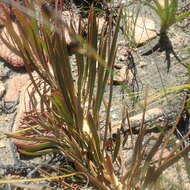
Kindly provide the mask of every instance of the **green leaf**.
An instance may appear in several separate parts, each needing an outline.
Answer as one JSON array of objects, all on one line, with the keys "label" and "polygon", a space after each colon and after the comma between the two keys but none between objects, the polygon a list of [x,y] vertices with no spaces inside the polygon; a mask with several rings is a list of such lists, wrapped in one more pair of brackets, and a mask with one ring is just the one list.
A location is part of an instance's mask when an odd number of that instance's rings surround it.
[{"label": "green leaf", "polygon": [[90,113],[88,113],[87,117],[88,125],[92,134],[93,139],[95,143],[96,147],[97,154],[100,159],[101,155],[100,148],[101,148],[100,139],[98,132],[97,126],[96,126],[94,121]]},{"label": "green leaf", "polygon": [[24,149],[28,151],[35,152],[33,151],[37,151],[48,148],[54,148],[52,147],[56,148],[55,144],[51,143],[44,143],[32,144],[16,143],[16,144],[20,149]]},{"label": "green leaf", "polygon": [[48,142],[53,143],[56,145],[58,145],[58,143],[55,138],[56,137],[27,137],[19,135],[11,134],[6,134],[8,133],[4,134],[8,137],[18,139],[18,140],[31,141],[40,142],[40,141],[44,142]]},{"label": "green leaf", "polygon": [[186,18],[190,15],[190,10],[189,10],[185,12],[176,17],[176,22],[179,22]]},{"label": "green leaf", "polygon": [[[88,104],[89,108],[91,107],[93,96],[93,92],[95,84],[96,72],[96,58],[94,56],[90,55],[88,55],[87,58],[87,64],[89,65],[88,70],[88,80],[87,89],[89,89],[89,93]],[[97,26],[95,12],[93,9],[91,9],[89,14],[88,23],[88,45],[89,45],[95,50],[93,51],[97,51]]]},{"label": "green leaf", "polygon": [[120,130],[118,130],[117,133],[116,138],[116,142],[113,155],[113,163],[115,161],[118,155],[120,149],[121,143],[121,139]]},{"label": "green leaf", "polygon": [[71,114],[70,111],[67,106],[68,102],[67,103],[64,99],[64,95],[63,97],[58,90],[52,90],[52,95],[50,96],[50,100],[51,100],[53,104],[56,108],[58,112],[63,118],[67,123],[69,126],[73,126],[73,119]]},{"label": "green leaf", "polygon": [[30,156],[40,156],[46,154],[53,153],[57,153],[61,152],[57,149],[53,149],[49,148],[49,149],[42,150],[33,152],[30,152],[22,149],[18,149],[18,153],[19,152],[22,154]]}]

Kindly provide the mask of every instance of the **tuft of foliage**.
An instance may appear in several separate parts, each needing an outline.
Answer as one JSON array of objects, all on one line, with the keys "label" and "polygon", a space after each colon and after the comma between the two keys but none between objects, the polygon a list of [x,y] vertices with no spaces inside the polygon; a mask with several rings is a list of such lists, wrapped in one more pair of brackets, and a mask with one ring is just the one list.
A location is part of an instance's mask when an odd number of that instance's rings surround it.
[{"label": "tuft of foliage", "polygon": [[179,15],[177,15],[178,5],[178,0],[164,0],[163,6],[158,0],[153,0],[153,5],[149,3],[147,3],[149,7],[150,6],[153,9],[160,19],[160,25],[161,25],[160,29],[160,33],[164,33],[168,31],[169,27],[178,22],[179,22],[184,19],[188,16],[190,15],[190,10],[186,11],[187,12],[182,13]]}]

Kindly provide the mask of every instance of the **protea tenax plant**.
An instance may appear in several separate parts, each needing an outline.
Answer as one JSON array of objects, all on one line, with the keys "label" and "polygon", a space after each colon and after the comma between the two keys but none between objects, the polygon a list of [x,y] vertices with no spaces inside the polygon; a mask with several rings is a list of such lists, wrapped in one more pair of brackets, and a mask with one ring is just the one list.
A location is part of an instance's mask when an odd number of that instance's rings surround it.
[{"label": "protea tenax plant", "polygon": [[[128,163],[127,158],[123,158],[122,149],[124,140],[119,129],[116,133],[115,141],[108,146],[108,139],[112,139],[110,110],[112,105],[113,81],[113,70],[117,49],[117,40],[122,9],[119,9],[115,26],[105,24],[100,35],[98,35],[98,29],[97,18],[93,7],[90,9],[87,22],[87,35],[84,40],[81,35],[85,29],[81,20],[78,20],[78,34],[73,24],[66,23],[54,12],[41,5],[38,1],[26,1],[24,8],[34,13],[40,4],[40,20],[17,9],[13,9],[16,19],[16,25],[18,30],[16,30],[9,14],[3,3],[1,5],[4,11],[5,15],[1,20],[7,31],[7,35],[11,36],[11,43],[1,36],[2,40],[13,52],[21,57],[25,63],[25,67],[36,90],[41,99],[41,109],[39,110],[34,107],[26,114],[27,126],[43,132],[44,133],[35,133],[33,130],[33,136],[28,136],[28,133],[19,134],[7,134],[7,136],[22,140],[25,142],[31,142],[34,144],[24,143],[17,143],[18,149],[22,154],[33,155],[40,155],[44,153],[57,152],[64,154],[74,165],[75,169],[84,174],[88,179],[91,185],[97,189],[108,190],[145,189],[155,183],[164,170],[177,161],[184,154],[188,151],[189,146],[183,150],[175,148],[168,157],[155,160],[154,156],[161,145],[165,136],[165,131],[169,122],[165,121],[160,130],[160,134],[157,141],[148,152],[143,144],[144,138],[146,134],[146,128],[144,121],[146,106],[146,97],[143,117],[138,136],[133,148],[132,161]],[[66,37],[68,34],[74,41],[77,46],[73,56],[69,56],[69,52]],[[102,103],[104,99],[105,90],[109,79],[110,83],[108,100],[104,107]],[[31,105],[33,103],[33,94],[30,94]],[[34,76],[34,70],[38,75],[38,81]],[[104,118],[99,112],[104,111]],[[42,86],[49,90],[43,90]],[[76,65],[72,64],[75,59]],[[75,72],[71,72],[74,68]]]}]

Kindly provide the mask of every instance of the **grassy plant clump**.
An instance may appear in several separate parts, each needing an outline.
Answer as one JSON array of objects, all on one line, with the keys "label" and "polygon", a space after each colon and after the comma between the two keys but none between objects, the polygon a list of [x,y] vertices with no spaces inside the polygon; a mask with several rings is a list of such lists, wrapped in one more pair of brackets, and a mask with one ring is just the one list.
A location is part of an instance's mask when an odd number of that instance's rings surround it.
[{"label": "grassy plant clump", "polygon": [[150,3],[146,1],[146,3],[149,7],[153,9],[156,14],[159,18],[160,22],[160,27],[159,32],[158,34],[160,38],[158,44],[157,44],[149,51],[143,54],[144,55],[148,55],[158,50],[161,51],[165,51],[166,60],[167,66],[167,70],[169,73],[170,64],[171,66],[170,54],[173,54],[176,59],[181,63],[181,61],[174,51],[172,44],[168,36],[168,31],[171,26],[176,23],[181,21],[190,15],[190,11],[189,10],[177,15],[178,8],[178,0],[164,0],[163,3],[162,3],[157,0],[153,0],[153,3]]},{"label": "grassy plant clump", "polygon": [[[6,134],[10,137],[35,143],[32,145],[18,143],[19,151],[23,154],[35,156],[52,152],[58,152],[64,154],[74,165],[75,170],[79,171],[85,175],[91,185],[99,190],[152,189],[163,172],[165,170],[179,159],[189,150],[189,146],[182,150],[179,148],[183,141],[176,145],[167,157],[162,157],[162,152],[168,144],[173,131],[166,133],[168,122],[166,119],[158,128],[160,134],[150,150],[147,150],[146,143],[146,139],[147,127],[144,123],[147,101],[145,97],[142,119],[138,136],[133,146],[133,151],[130,163],[124,155],[124,151],[125,141],[129,134],[122,135],[122,127],[117,130],[114,140],[112,137],[112,124],[110,111],[112,105],[114,66],[117,49],[117,39],[119,31],[122,9],[118,9],[116,26],[112,27],[109,20],[104,26],[100,35],[98,35],[98,24],[96,14],[92,6],[89,12],[86,28],[84,26],[82,21],[79,17],[77,31],[72,23],[68,23],[60,18],[59,14],[50,9],[41,6],[40,1],[25,1],[24,13],[18,8],[13,9],[16,20],[18,31],[13,27],[13,23],[8,12],[4,7],[5,5],[1,4],[6,17],[1,19],[7,31],[7,35],[11,36],[13,46],[5,39],[1,37],[2,41],[16,54],[22,57],[25,63],[25,67],[29,75],[33,85],[41,100],[40,111],[35,107],[25,116],[28,121],[27,126],[44,131],[41,133],[36,133],[34,137],[25,135]],[[76,48],[71,57],[68,48],[67,35],[72,39]],[[109,90],[109,96],[106,104],[104,100],[106,87],[109,79],[110,83]],[[127,116],[127,109],[125,109],[123,120],[124,124],[127,121],[130,128],[129,118]],[[30,95],[31,105],[34,105],[35,96],[31,93]],[[37,6],[40,10],[37,17],[33,14],[26,14],[29,12],[36,13]],[[82,34],[85,29],[87,34],[86,39],[82,38]],[[156,158],[155,156],[158,150],[162,150],[160,156]],[[38,75],[38,81],[34,76],[34,70]],[[105,114],[104,118],[99,112],[103,110]],[[73,58],[77,63],[73,66]],[[73,68],[77,71],[74,75]],[[178,120],[172,129],[174,130]]]},{"label": "grassy plant clump", "polygon": [[149,4],[147,5],[149,6],[154,10],[159,17],[160,19],[160,34],[165,33],[167,32],[170,27],[171,26],[176,23],[184,19],[190,15],[190,11],[188,11],[184,12],[179,15],[177,15],[178,5],[178,0],[164,0],[163,3],[162,3],[157,0],[153,0],[153,5]]}]

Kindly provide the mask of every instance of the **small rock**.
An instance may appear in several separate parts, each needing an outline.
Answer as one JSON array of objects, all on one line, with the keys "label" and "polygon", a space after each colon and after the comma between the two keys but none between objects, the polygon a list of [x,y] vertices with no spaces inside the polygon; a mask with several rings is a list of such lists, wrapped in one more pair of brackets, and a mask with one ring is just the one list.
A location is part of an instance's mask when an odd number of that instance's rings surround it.
[{"label": "small rock", "polygon": [[[145,113],[145,117],[144,120],[147,121],[152,118],[154,118],[163,114],[163,111],[161,109],[157,108],[153,108],[149,110],[148,109]],[[143,115],[143,113],[139,113],[141,114],[138,114],[129,118],[130,124],[141,123]],[[119,128],[120,130],[121,122],[116,122],[111,124],[113,125],[112,129],[112,134],[116,133]],[[128,123],[126,119],[126,123],[125,121],[126,125]]]},{"label": "small rock", "polygon": [[4,94],[6,89],[5,88],[3,84],[3,83],[0,82],[0,98],[2,98]]},{"label": "small rock", "polygon": [[8,81],[8,83],[7,92],[6,92],[4,101],[7,102],[16,102],[18,100],[22,87],[26,84],[29,79],[29,78],[28,74],[23,74],[21,75],[15,76]]},{"label": "small rock", "polygon": [[143,17],[138,17],[135,30],[135,41],[139,44],[140,44],[144,43],[153,38],[156,37],[155,24],[153,20]]},{"label": "small rock", "polygon": [[122,55],[119,57],[119,61],[126,61],[127,60],[127,56]]},{"label": "small rock", "polygon": [[5,148],[6,147],[6,143],[2,141],[0,141],[0,148]]},{"label": "small rock", "polygon": [[117,113],[113,113],[112,115],[112,119],[117,119],[118,118],[118,114]]},{"label": "small rock", "polygon": [[123,64],[114,64],[114,68],[117,69],[121,69],[123,66]]},{"label": "small rock", "polygon": [[146,62],[140,62],[139,64],[140,68],[144,68],[147,64]]},{"label": "small rock", "polygon": [[[135,38],[130,40],[134,40],[136,44],[143,44],[147,42],[147,41],[152,39],[156,37],[157,33],[156,35],[155,25],[154,21],[145,17],[141,17],[139,16],[136,21],[136,23],[135,24],[131,17],[129,17],[126,21],[126,23],[127,21],[130,28],[131,26],[130,31],[134,31],[134,36],[132,37]],[[128,34],[129,36],[132,34]]]},{"label": "small rock", "polygon": [[[19,68],[24,67],[24,63],[21,57],[20,57],[11,51],[2,41],[1,39],[0,42],[0,49],[1,49],[0,53],[0,57],[1,57],[7,62],[13,66],[15,68]],[[8,31],[7,33],[6,28],[3,28],[1,33],[0,34],[3,38],[4,39],[10,43],[10,45],[14,46],[12,41],[11,38],[10,36],[9,38]],[[13,26],[16,32],[17,31],[18,31],[16,24],[13,24]]]},{"label": "small rock", "polygon": [[132,81],[133,75],[129,69],[128,70],[127,66],[123,66],[119,71],[119,72],[115,74],[113,81],[113,84],[116,85],[120,85],[124,83],[130,83]]},{"label": "small rock", "polygon": [[122,40],[118,42],[118,50],[122,49],[124,45],[125,46],[126,45],[126,41],[124,40]]},{"label": "small rock", "polygon": [[[72,24],[72,28],[73,28],[76,33],[79,26],[79,22],[80,18],[79,14],[74,13],[70,11],[63,11],[61,15],[62,22],[68,25],[69,28]],[[73,40],[71,36],[70,37],[70,32],[69,32],[67,27],[65,27],[64,32],[65,39],[67,44],[70,44]]]},{"label": "small rock", "polygon": [[106,19],[104,17],[100,17],[97,19],[98,27],[98,34],[100,35],[104,26],[106,22]]},{"label": "small rock", "polygon": [[[154,118],[159,115],[163,115],[161,114],[163,113],[161,109],[157,108],[152,108],[154,109],[147,110],[145,113],[145,119],[144,117],[145,121],[150,119],[153,118]],[[130,117],[130,122],[141,122],[143,115],[143,113],[139,113],[141,114],[138,114],[132,117]]]},{"label": "small rock", "polygon": [[[31,111],[31,103],[32,99],[34,100],[32,104],[32,106],[35,106],[35,109],[40,111],[41,109],[41,98],[35,89],[34,86],[29,79],[29,76],[20,90],[19,103],[17,107],[17,113],[14,124],[12,128],[12,131],[14,131],[18,130],[21,126],[21,122],[24,117],[25,117],[27,112]],[[44,84],[40,84],[42,85],[38,88],[40,88],[41,92],[42,93],[44,89]],[[40,77],[35,73],[33,73],[33,77],[36,79]],[[32,93],[32,97],[31,95]]]},{"label": "small rock", "polygon": [[8,78],[9,78],[12,73],[12,69],[11,71],[6,65],[5,67],[5,63],[1,62],[0,63],[0,81],[2,81]]},{"label": "small rock", "polygon": [[8,114],[13,113],[16,109],[17,102],[13,101],[14,102],[4,102],[4,107],[3,111]]},{"label": "small rock", "polygon": [[[24,119],[26,119],[27,113],[35,109],[37,111],[40,113],[41,111],[41,98],[35,89],[33,83],[32,85],[30,80],[28,80],[28,81],[23,87],[21,91],[19,99],[19,103],[17,107],[17,115],[16,115],[12,129],[13,132],[16,132],[15,131],[27,128],[28,126],[23,123],[23,121],[27,121]],[[37,142],[33,141],[25,141],[18,139],[12,139],[12,141],[16,146],[21,143],[28,144],[34,144]],[[39,88],[39,90],[40,90],[42,94],[44,89],[44,85],[43,82]],[[47,135],[47,131],[41,128],[42,129],[38,129],[39,131],[45,135]],[[28,135],[33,137],[37,135],[34,133],[31,133]],[[35,162],[37,161],[35,160],[34,160]],[[45,107],[44,109],[46,109]],[[46,86],[47,88],[47,85]]]},{"label": "small rock", "polygon": [[167,149],[166,148],[163,150],[161,149],[157,150],[156,154],[153,156],[153,160],[156,161],[162,159],[167,159],[169,156],[171,152]]},{"label": "small rock", "polygon": [[129,49],[124,47],[121,47],[118,51],[120,56],[121,55],[122,55],[126,57],[129,55]]}]

